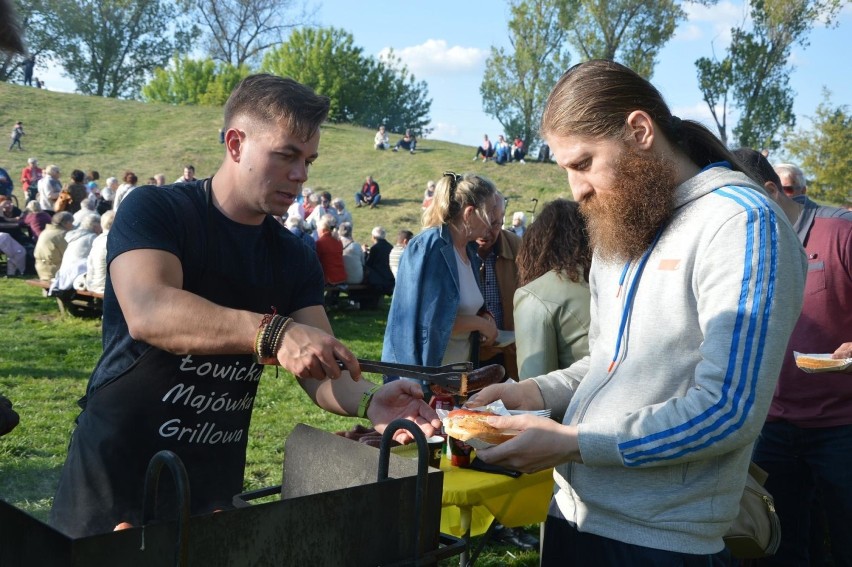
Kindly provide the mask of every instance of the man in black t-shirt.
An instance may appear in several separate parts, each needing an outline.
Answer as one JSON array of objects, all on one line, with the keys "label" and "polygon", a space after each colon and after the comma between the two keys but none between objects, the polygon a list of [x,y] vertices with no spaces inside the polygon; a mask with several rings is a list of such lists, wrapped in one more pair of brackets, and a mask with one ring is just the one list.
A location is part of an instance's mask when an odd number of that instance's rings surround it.
[{"label": "man in black t-shirt", "polygon": [[[290,79],[258,74],[241,81],[225,105],[224,161],[212,179],[162,187],[142,186],[127,196],[116,216],[108,241],[108,275],[104,297],[103,354],[89,381],[51,512],[51,524],[75,538],[141,523],[142,489],[148,460],[163,448],[178,454],[187,470],[191,488],[191,513],[200,514],[231,506],[232,496],[242,491],[248,428],[263,364],[279,364],[297,376],[300,385],[319,407],[339,414],[366,417],[381,431],[395,418],[413,419],[428,437],[441,425],[434,411],[423,402],[421,389],[406,380],[379,388],[361,378],[356,357],[334,337],[323,306],[323,277],[316,255],[272,218],[284,214],[300,192],[318,152],[321,125],[328,112],[329,100]],[[174,502],[173,488],[160,485],[160,502]],[[400,430],[395,439],[405,441],[411,434]],[[176,513],[165,505],[162,517]]]}]

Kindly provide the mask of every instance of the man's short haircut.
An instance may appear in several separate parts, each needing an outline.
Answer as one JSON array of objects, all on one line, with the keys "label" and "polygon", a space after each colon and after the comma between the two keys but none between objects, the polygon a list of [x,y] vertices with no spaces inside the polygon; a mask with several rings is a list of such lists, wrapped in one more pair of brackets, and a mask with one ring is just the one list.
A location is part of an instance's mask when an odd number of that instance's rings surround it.
[{"label": "man's short haircut", "polygon": [[186,169],[190,170],[194,172],[195,171],[195,167],[194,166],[190,164],[186,164],[184,167],[184,169]]},{"label": "man's short haircut", "polygon": [[266,74],[257,74],[246,77],[234,89],[225,105],[224,114],[225,129],[229,128],[236,117],[245,116],[263,125],[278,124],[304,142],[308,140],[319,130],[321,124],[326,120],[329,110],[330,101],[328,97],[318,95],[310,88],[292,79]]},{"label": "man's short haircut", "polygon": [[773,167],[762,153],[756,150],[749,148],[740,148],[732,152],[743,162],[747,169],[746,173],[762,186],[768,181],[774,183],[780,192],[782,186],[780,177]]},{"label": "man's short haircut", "polygon": [[72,213],[66,211],[62,211],[54,214],[51,220],[51,223],[56,226],[60,226],[68,222],[73,222],[73,217]]},{"label": "man's short haircut", "polygon": [[108,186],[112,185],[118,182],[118,179],[115,177],[110,177],[106,179],[105,184]]},{"label": "man's short haircut", "polygon": [[401,244],[413,238],[413,232],[405,229],[403,229],[398,231],[397,240],[397,244]]},{"label": "man's short haircut", "polygon": [[28,158],[28,164],[30,165],[37,164],[38,162],[37,158],[33,157],[29,157],[31,158]]},{"label": "man's short haircut", "polygon": [[779,177],[782,173],[791,177],[793,184],[793,190],[800,191],[806,188],[806,181],[803,171],[797,166],[790,163],[782,163],[774,166],[774,170],[778,173]]},{"label": "man's short haircut", "polygon": [[37,213],[42,211],[41,207],[37,200],[30,200],[25,206],[26,210],[32,213]]},{"label": "man's short haircut", "polygon": [[377,226],[372,229],[371,233],[372,237],[376,238],[377,239],[385,239],[386,237],[386,232],[384,228],[380,226]]},{"label": "man's short haircut", "polygon": [[345,208],[345,203],[342,198],[336,197],[338,198],[333,198],[331,201],[331,205],[336,209],[341,209]]},{"label": "man's short haircut", "polygon": [[95,170],[91,170],[88,175],[91,180],[96,181],[100,179],[99,171]]},{"label": "man's short haircut", "polygon": [[679,148],[699,167],[727,160],[735,170],[743,171],[742,165],[713,133],[698,122],[674,117],[659,91],[648,81],[624,65],[605,60],[591,60],[573,66],[563,74],[549,95],[542,115],[540,133],[544,139],[554,136],[583,136],[595,139],[628,139],[626,120],[630,113],[637,110],[645,111],[653,120],[657,128],[674,148]]},{"label": "man's short haircut", "polygon": [[341,237],[351,238],[352,234],[353,227],[351,222],[346,221],[340,224],[338,228],[338,232]]},{"label": "man's short haircut", "polygon": [[50,176],[51,175],[57,174],[61,171],[60,170],[58,166],[53,164],[51,164],[46,167],[44,171],[46,175]]},{"label": "man's short haircut", "polygon": [[101,222],[101,226],[103,231],[109,231],[114,221],[115,214],[115,210],[108,210],[102,215],[100,220]]},{"label": "man's short haircut", "polygon": [[72,180],[76,183],[82,183],[85,179],[85,173],[80,170],[76,169],[71,172],[71,176]]}]

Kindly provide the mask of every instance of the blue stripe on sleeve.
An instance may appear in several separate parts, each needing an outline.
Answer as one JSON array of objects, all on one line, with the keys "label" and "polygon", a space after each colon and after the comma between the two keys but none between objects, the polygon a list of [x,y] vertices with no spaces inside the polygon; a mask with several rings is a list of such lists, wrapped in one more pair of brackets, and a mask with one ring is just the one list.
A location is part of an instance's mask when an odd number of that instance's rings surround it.
[{"label": "blue stripe on sleeve", "polygon": [[[720,400],[701,414],[678,426],[647,436],[619,444],[626,466],[636,466],[649,462],[675,458],[700,449],[733,433],[741,427],[753,404],[774,292],[777,263],[777,239],[774,213],[759,194],[748,188],[730,187],[715,191],[717,195],[730,199],[742,206],[747,213],[745,263],[730,352]],[[745,342],[741,345],[749,294],[749,283],[752,278],[752,259],[756,239],[758,243],[758,259],[755,289],[748,312],[750,316],[745,332]],[[718,429],[718,434],[697,445],[689,445]],[[731,395],[731,409],[720,415]],[[748,369],[754,351],[756,357],[750,374]],[[741,347],[742,361],[738,369],[736,362]],[[770,240],[769,259],[766,258],[767,236]],[[761,319],[759,337],[756,336],[758,319]],[[707,425],[687,435],[686,434],[702,425]],[[769,275],[765,273],[768,259]],[[738,412],[740,416],[737,421],[733,421]]]}]

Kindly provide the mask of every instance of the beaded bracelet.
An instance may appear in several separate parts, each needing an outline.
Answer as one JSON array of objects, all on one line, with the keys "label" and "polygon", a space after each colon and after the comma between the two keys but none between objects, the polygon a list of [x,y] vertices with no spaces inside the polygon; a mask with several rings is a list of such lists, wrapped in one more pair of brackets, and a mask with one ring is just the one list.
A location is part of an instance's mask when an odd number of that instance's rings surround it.
[{"label": "beaded bracelet", "polygon": [[274,313],[265,315],[258,329],[254,343],[254,350],[255,360],[260,363],[276,364],[277,360],[277,351],[289,325],[293,319]]},{"label": "beaded bracelet", "polygon": [[292,318],[283,318],[283,321],[273,336],[271,342],[269,343],[270,349],[270,357],[277,357],[277,353],[281,343],[290,324],[293,321]]},{"label": "beaded bracelet", "polygon": [[264,330],[261,342],[260,356],[265,359],[270,357],[274,354],[272,351],[271,344],[273,339],[278,332],[283,322],[283,317],[275,315],[270,323]]},{"label": "beaded bracelet", "polygon": [[254,354],[256,359],[260,359],[260,354],[262,342],[263,334],[277,313],[276,307],[272,306],[272,313],[268,313],[264,315],[258,327],[254,343]]}]

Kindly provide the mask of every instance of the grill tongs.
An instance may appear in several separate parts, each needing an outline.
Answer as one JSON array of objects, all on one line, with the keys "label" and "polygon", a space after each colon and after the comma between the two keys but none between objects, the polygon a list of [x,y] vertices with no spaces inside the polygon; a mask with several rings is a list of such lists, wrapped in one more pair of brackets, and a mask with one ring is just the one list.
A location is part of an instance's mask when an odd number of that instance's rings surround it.
[{"label": "grill tongs", "polygon": [[[463,385],[463,379],[469,373],[473,371],[473,364],[469,362],[462,362],[439,366],[424,366],[357,359],[362,371],[393,376],[398,376],[418,379],[441,386],[460,390]],[[338,361],[339,368],[344,369],[342,362]]]}]

